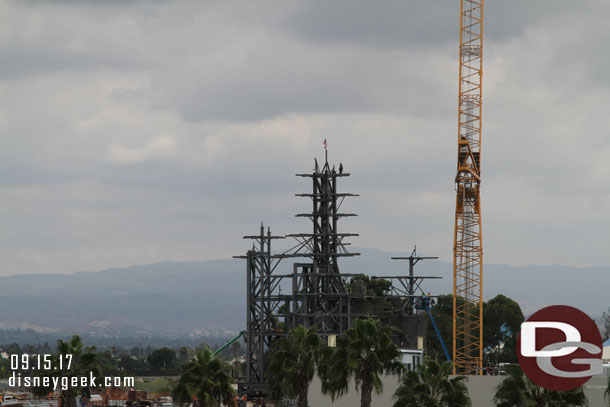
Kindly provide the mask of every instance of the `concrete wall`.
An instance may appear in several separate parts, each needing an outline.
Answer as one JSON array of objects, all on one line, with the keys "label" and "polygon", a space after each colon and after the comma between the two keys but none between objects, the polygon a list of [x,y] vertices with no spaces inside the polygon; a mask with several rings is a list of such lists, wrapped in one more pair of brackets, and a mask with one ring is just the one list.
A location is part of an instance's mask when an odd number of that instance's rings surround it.
[{"label": "concrete wall", "polygon": [[[469,376],[467,382],[469,393],[473,407],[492,407],[495,390],[503,378],[502,376]],[[360,400],[360,396],[353,386],[347,394],[332,403],[329,397],[321,395],[321,385],[319,380],[316,376],[310,387],[309,394],[310,407],[352,407],[359,406]],[[604,376],[595,376],[590,381],[585,384],[585,393],[588,398],[590,407],[601,407],[608,406],[608,400],[604,400],[603,394],[608,383],[608,378]],[[393,403],[392,397],[398,386],[398,376],[393,375],[383,376],[384,391],[382,395],[378,396],[373,393],[372,403],[372,407],[391,407]]]},{"label": "concrete wall", "polygon": [[[336,400],[332,404],[330,397],[321,394],[321,383],[316,376],[310,386],[309,393],[309,405],[312,407],[356,407],[360,405],[360,393],[355,390],[353,383],[348,393]],[[372,402],[372,407],[391,407],[393,403],[392,396],[398,386],[398,375],[388,375],[383,378],[384,391],[382,395],[378,397],[373,391]]]}]

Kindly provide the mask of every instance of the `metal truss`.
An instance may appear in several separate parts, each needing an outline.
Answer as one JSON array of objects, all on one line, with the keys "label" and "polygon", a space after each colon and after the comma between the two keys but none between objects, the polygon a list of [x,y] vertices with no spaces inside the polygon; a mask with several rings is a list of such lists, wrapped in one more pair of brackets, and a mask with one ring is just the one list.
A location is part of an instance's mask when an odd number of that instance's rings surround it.
[{"label": "metal truss", "polygon": [[482,252],[480,193],[480,163],[482,90],[483,0],[461,0],[460,19],[459,111],[458,138],[458,160],[456,181],[456,204],[454,234],[453,348],[454,374],[481,374],[482,360],[483,311],[482,296]]},{"label": "metal truss", "polygon": [[[441,278],[414,276],[413,265],[428,257],[417,257],[414,251],[410,258],[409,276],[378,277],[389,280],[391,284],[387,293],[382,298],[358,288],[354,282],[362,275],[340,272],[338,258],[360,255],[349,251],[347,239],[358,235],[354,233],[344,233],[339,231],[339,220],[357,214],[341,212],[341,208],[345,198],[359,195],[338,192],[337,180],[351,175],[342,171],[342,164],[337,170],[329,165],[327,158],[321,169],[316,162],[312,173],[296,175],[312,181],[312,192],[295,195],[311,199],[311,212],[296,214],[311,221],[311,233],[288,234],[296,244],[281,253],[274,253],[271,246],[273,239],[283,239],[285,236],[273,236],[270,230],[261,225],[259,234],[243,237],[254,241],[252,249],[244,256],[235,256],[247,260],[247,322],[246,345],[246,377],[239,385],[238,394],[256,397],[265,396],[267,389],[265,372],[269,362],[269,355],[278,339],[297,326],[315,327],[322,338],[341,334],[351,327],[354,320],[370,316],[379,319],[381,323],[397,327],[394,340],[400,346],[414,346],[409,337],[414,337],[415,333],[425,335],[426,318],[414,313],[415,299],[424,294],[420,284],[427,278]],[[291,273],[280,274],[278,266],[283,259],[295,259]]]}]

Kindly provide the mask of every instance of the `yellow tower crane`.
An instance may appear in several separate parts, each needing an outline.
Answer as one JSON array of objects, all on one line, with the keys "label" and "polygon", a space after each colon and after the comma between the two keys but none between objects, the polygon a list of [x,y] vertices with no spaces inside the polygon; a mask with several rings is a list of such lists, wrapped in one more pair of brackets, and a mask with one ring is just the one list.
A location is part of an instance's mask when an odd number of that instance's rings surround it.
[{"label": "yellow tower crane", "polygon": [[455,179],[456,195],[456,203],[454,237],[454,261],[453,265],[454,277],[453,306],[453,374],[481,374],[483,351],[483,321],[482,288],[483,279],[480,192],[482,82],[483,20],[484,0],[461,0],[460,13],[460,35],[458,152],[457,174]]}]

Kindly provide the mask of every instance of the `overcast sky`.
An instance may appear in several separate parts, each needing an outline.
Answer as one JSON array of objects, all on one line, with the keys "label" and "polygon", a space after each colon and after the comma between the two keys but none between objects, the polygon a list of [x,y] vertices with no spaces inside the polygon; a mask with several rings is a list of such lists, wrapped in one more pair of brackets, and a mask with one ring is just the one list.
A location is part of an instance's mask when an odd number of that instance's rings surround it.
[{"label": "overcast sky", "polygon": [[[312,187],[294,173],[312,170],[314,156],[323,159],[323,139],[327,139],[331,163],[341,163],[352,176],[342,180],[341,190],[361,194],[343,205],[360,216],[343,222],[342,231],[360,233],[352,242],[356,246],[409,251],[415,243],[421,253],[451,260],[455,203],[454,180],[456,165],[459,1],[304,0],[300,1],[3,1],[0,9],[0,274],[94,270],[169,260],[188,261],[222,258],[243,253],[249,246],[241,237],[256,231],[262,219],[277,234],[307,232],[311,226],[293,214],[310,209],[309,201],[293,196]],[[484,259],[486,263],[591,265],[610,264],[610,79],[610,33],[608,0],[486,1],[483,94],[482,188]]]}]

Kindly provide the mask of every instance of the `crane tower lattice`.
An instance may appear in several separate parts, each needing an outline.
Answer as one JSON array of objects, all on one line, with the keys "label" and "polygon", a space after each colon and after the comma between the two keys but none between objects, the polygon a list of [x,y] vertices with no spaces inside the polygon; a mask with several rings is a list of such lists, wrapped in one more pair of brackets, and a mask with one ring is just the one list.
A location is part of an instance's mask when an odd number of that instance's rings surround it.
[{"label": "crane tower lattice", "polygon": [[480,374],[482,365],[483,314],[482,301],[482,280],[483,276],[480,193],[482,78],[483,22],[484,0],[461,0],[460,15],[460,36],[458,156],[456,180],[456,201],[454,241],[453,344],[453,363],[454,374]]}]

